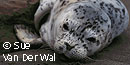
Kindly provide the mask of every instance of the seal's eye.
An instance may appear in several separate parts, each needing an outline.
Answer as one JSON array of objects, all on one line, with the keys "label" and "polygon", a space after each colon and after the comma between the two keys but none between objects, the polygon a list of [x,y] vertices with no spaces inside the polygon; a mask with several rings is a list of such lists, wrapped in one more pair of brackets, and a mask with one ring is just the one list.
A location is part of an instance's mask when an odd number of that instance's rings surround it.
[{"label": "seal's eye", "polygon": [[95,41],[96,43],[96,38],[92,37],[88,38],[87,39],[87,40],[94,43]]},{"label": "seal's eye", "polygon": [[63,25],[64,30],[67,30],[68,32],[69,28],[68,25],[66,23],[64,24]]}]

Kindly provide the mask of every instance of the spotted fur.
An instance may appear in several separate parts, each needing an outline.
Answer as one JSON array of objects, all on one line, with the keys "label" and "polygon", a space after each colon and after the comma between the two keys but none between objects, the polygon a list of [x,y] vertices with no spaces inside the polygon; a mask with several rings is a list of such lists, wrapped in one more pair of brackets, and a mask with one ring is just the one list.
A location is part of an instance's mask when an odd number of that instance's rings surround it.
[{"label": "spotted fur", "polygon": [[[38,10],[36,11],[35,18],[35,25],[36,29],[40,28],[39,32],[42,39],[43,40],[53,49],[57,52],[61,54],[63,54],[69,58],[76,59],[82,59],[87,57],[88,56],[92,55],[96,52],[101,50],[105,47],[110,44],[115,37],[119,35],[127,28],[129,19],[128,13],[126,8],[120,0],[41,0],[40,3]],[[49,17],[46,23],[42,24],[42,25],[43,26],[39,27],[40,20],[48,13],[50,13]]]}]

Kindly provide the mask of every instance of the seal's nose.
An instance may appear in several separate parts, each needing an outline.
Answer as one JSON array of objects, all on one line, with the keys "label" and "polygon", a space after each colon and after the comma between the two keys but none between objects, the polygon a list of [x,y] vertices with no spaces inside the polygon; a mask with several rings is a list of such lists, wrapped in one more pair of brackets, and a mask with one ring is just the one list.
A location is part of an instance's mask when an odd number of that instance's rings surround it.
[{"label": "seal's nose", "polygon": [[63,43],[66,45],[66,49],[70,51],[73,47],[74,49],[74,46],[71,46],[66,42]]}]

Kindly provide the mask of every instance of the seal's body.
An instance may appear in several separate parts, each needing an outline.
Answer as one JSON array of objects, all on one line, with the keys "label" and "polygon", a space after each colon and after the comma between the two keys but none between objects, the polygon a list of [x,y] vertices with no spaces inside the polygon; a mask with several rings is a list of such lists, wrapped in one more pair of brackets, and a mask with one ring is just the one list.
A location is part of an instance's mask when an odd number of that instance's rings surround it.
[{"label": "seal's body", "polygon": [[[92,55],[96,52],[102,49],[106,46],[110,44],[113,39],[119,35],[126,29],[128,25],[129,19],[128,13],[126,8],[122,3],[120,0],[41,0],[40,3],[39,7],[35,14],[35,19],[34,21],[36,29],[39,30],[40,36],[40,38],[35,35],[32,34],[32,37],[27,36],[30,34],[26,33],[22,28],[22,32],[21,31],[20,27],[24,28],[23,27],[18,25],[15,26],[18,38],[24,42],[28,42],[28,41],[22,39],[19,35],[22,35],[17,33],[25,32],[24,33],[24,38],[27,37],[31,39],[29,42],[35,42],[33,40],[37,41],[39,42],[44,41],[53,49],[57,52],[61,54],[65,54],[68,58],[77,59],[82,59],[87,57],[88,56]],[[39,27],[40,20],[48,13],[50,13],[48,20],[43,24],[40,26]],[[40,31],[39,29],[40,27]]]}]

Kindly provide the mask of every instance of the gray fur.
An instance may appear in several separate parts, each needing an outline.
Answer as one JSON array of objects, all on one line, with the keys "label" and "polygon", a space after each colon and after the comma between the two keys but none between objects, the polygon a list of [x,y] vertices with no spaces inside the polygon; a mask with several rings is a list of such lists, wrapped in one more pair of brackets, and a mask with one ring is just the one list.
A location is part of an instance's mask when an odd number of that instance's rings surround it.
[{"label": "gray fur", "polygon": [[42,25],[39,30],[41,39],[45,41],[49,46],[57,52],[61,54],[65,54],[68,58],[77,59],[82,59],[87,57],[88,56],[92,55],[96,52],[101,50],[112,42],[113,39],[119,35],[128,27],[129,17],[128,12],[126,8],[120,0],[41,0],[40,3],[38,10],[36,11],[35,18],[35,26],[38,31],[40,21],[45,15],[46,14],[50,12],[50,15],[46,23],[42,24]]}]

